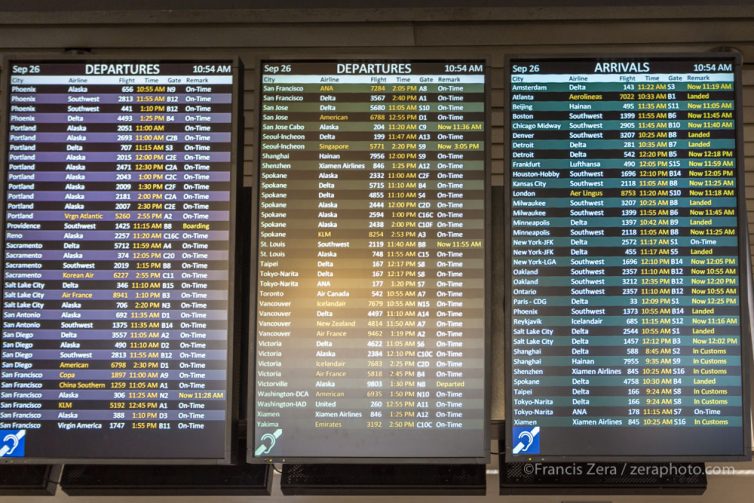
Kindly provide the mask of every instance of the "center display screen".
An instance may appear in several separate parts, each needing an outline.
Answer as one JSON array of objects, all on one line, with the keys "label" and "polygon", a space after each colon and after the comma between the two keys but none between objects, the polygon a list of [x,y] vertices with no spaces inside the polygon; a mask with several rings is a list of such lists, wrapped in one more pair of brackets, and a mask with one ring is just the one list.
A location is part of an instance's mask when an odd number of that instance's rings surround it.
[{"label": "center display screen", "polygon": [[250,460],[289,459],[452,459],[484,460],[488,455],[486,394],[487,246],[486,227],[487,147],[485,62],[481,61],[266,61],[262,61],[257,216],[258,250],[254,328]]}]

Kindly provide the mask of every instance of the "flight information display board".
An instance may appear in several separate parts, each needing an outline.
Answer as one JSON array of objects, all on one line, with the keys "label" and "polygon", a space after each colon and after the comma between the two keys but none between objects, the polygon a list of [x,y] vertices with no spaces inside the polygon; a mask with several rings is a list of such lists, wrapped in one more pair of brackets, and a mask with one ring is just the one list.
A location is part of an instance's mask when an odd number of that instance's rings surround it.
[{"label": "flight information display board", "polygon": [[62,460],[126,462],[230,462],[230,453],[234,264],[236,85],[237,65],[232,61],[9,60],[5,66],[7,118],[3,204],[2,349],[0,379],[0,460]]},{"label": "flight information display board", "polygon": [[250,417],[254,441],[249,443],[249,460],[293,459],[438,460],[484,460],[487,456],[485,381],[486,309],[486,135],[485,63],[481,61],[262,61],[258,185],[258,255],[256,276],[254,364]]},{"label": "flight information display board", "polygon": [[747,291],[741,121],[740,62],[733,55],[699,55],[610,58],[513,58],[507,68],[508,169],[507,298],[507,454],[508,460],[580,458],[743,459],[750,456],[748,366],[751,359]]}]

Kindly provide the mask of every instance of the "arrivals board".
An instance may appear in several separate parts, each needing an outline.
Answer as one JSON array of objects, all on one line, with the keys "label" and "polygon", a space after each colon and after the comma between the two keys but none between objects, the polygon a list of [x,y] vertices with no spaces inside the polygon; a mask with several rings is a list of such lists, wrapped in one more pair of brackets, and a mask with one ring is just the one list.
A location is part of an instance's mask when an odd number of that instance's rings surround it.
[{"label": "arrivals board", "polygon": [[0,372],[0,457],[4,460],[58,460],[128,462],[229,462],[232,366],[235,187],[235,63],[231,61],[117,61],[91,60],[11,60],[6,62],[6,111],[3,256],[2,365]]},{"label": "arrivals board", "polygon": [[348,458],[369,460],[452,459],[484,460],[487,455],[485,378],[486,368],[486,255],[485,217],[487,136],[484,61],[359,61],[265,61],[261,63],[260,104],[260,148],[257,183],[257,258],[255,311],[250,421],[249,460],[298,459],[313,461]]},{"label": "arrivals board", "polygon": [[512,58],[507,68],[507,282],[507,456],[509,460],[581,458],[693,459],[744,458],[750,455],[748,368],[750,359],[745,237],[739,62],[734,56],[705,54],[697,56],[644,56],[621,58]]}]

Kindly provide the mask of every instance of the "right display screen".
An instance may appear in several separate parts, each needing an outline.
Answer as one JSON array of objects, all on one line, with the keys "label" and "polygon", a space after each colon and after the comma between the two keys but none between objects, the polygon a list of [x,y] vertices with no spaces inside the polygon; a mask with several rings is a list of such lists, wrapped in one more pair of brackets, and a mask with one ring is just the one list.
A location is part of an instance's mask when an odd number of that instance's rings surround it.
[{"label": "right display screen", "polygon": [[732,55],[509,59],[506,69],[507,144],[506,343],[508,359],[506,456],[508,460],[607,459],[744,459],[750,456],[748,366],[751,361],[746,286],[745,220],[738,59]]}]

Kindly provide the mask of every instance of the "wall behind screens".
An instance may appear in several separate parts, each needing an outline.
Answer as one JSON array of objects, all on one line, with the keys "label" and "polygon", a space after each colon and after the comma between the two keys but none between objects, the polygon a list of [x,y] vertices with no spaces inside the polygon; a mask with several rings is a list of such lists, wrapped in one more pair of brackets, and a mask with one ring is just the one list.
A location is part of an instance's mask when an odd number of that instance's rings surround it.
[{"label": "wall behind screens", "polygon": [[249,443],[249,462],[273,459],[452,460],[485,460],[488,452],[486,386],[486,244],[486,102],[485,65],[483,61],[337,61],[262,61],[260,104],[260,159],[257,190],[258,261],[255,282],[255,314],[254,379],[249,417],[254,441]]},{"label": "wall behind screens", "polygon": [[2,461],[63,460],[125,462],[229,462],[232,407],[232,357],[236,178],[236,63],[232,61],[174,61],[48,60],[8,60],[5,93],[8,109],[4,170],[3,305],[0,436],[13,435],[13,450],[3,450]]},{"label": "wall behind screens", "polygon": [[513,58],[508,64],[508,208],[508,326],[507,459],[547,458],[744,459],[750,455],[748,366],[751,359],[746,275],[747,253],[740,232],[746,232],[741,134],[740,63],[734,56],[698,55],[604,59]]}]

